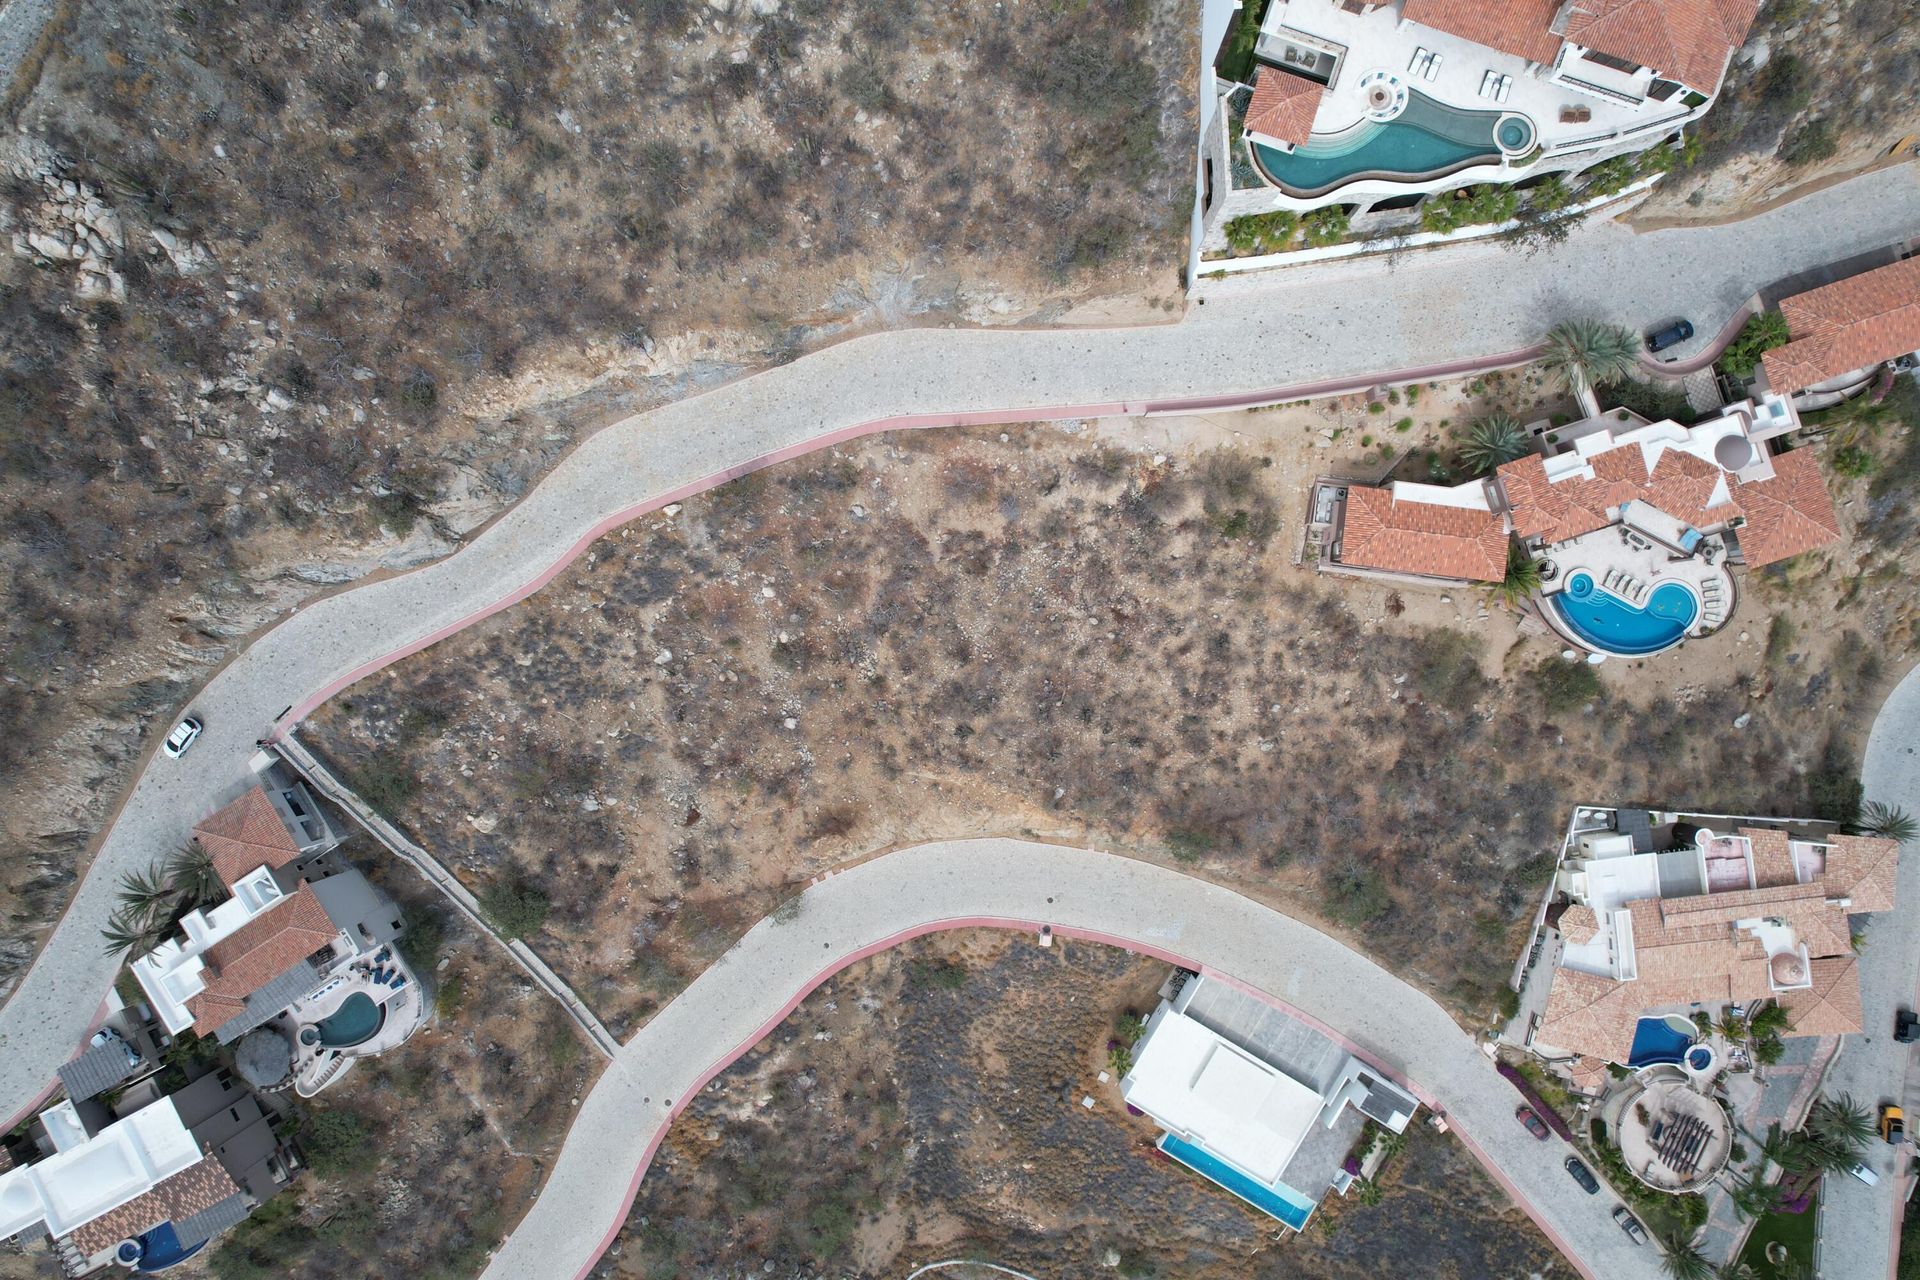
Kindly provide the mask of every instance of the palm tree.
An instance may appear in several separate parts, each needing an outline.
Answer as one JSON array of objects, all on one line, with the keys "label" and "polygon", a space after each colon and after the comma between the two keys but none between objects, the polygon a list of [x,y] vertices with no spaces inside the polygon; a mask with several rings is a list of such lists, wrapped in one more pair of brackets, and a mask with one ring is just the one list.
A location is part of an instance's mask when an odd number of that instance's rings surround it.
[{"label": "palm tree", "polygon": [[1729,1193],[1730,1201],[1737,1213],[1744,1219],[1755,1219],[1767,1213],[1775,1204],[1778,1194],[1776,1187],[1757,1178],[1738,1180],[1732,1184]]},{"label": "palm tree", "polygon": [[147,922],[166,915],[173,907],[176,897],[174,890],[157,868],[150,868],[128,872],[123,878],[116,897],[119,904],[119,911],[130,921]]},{"label": "palm tree", "polygon": [[1642,344],[1636,336],[1622,327],[1591,319],[1577,319],[1564,322],[1550,330],[1542,360],[1564,387],[1577,392],[1629,376],[1637,366]]},{"label": "palm tree", "polygon": [[1657,1242],[1663,1253],[1661,1264],[1663,1272],[1673,1280],[1714,1280],[1714,1268],[1694,1245],[1690,1235],[1670,1229],[1657,1236]]},{"label": "palm tree", "polygon": [[1862,834],[1891,839],[1902,844],[1912,842],[1920,833],[1920,822],[1901,807],[1876,801],[1868,801],[1863,806],[1854,827]]},{"label": "palm tree", "polygon": [[1748,1022],[1749,1035],[1757,1040],[1787,1029],[1788,1023],[1787,1011],[1776,1001],[1769,1001],[1764,1007],[1751,1015]]},{"label": "palm tree", "polygon": [[218,900],[225,895],[225,885],[209,853],[197,842],[189,841],[173,853],[166,865],[166,876],[171,887],[185,906],[196,907]]},{"label": "palm tree", "polygon": [[1518,543],[1509,543],[1505,576],[1502,581],[1494,586],[1493,591],[1509,606],[1517,607],[1538,592],[1542,583],[1540,563]]},{"label": "palm tree", "polygon": [[1718,1022],[1715,1028],[1721,1036],[1731,1043],[1736,1043],[1745,1039],[1748,1030],[1746,1021],[1738,1012],[1736,1008],[1730,1006]]},{"label": "palm tree", "polygon": [[1519,421],[1505,413],[1496,413],[1480,419],[1470,426],[1460,450],[1461,461],[1477,476],[1491,473],[1501,465],[1524,456],[1531,450],[1531,443]]},{"label": "palm tree", "polygon": [[1867,1107],[1857,1102],[1850,1094],[1843,1093],[1833,1098],[1822,1098],[1813,1106],[1807,1121],[1807,1130],[1815,1140],[1846,1154],[1856,1162],[1876,1135],[1874,1121]]},{"label": "palm tree", "polygon": [[129,915],[124,909],[111,915],[101,931],[108,955],[121,955],[130,960],[136,959],[154,950],[165,937],[171,923],[163,918],[144,918]]},{"label": "palm tree", "polygon": [[1797,1161],[1796,1149],[1801,1141],[1799,1134],[1786,1132],[1778,1121],[1770,1124],[1765,1137],[1757,1140],[1763,1160],[1785,1169]]}]

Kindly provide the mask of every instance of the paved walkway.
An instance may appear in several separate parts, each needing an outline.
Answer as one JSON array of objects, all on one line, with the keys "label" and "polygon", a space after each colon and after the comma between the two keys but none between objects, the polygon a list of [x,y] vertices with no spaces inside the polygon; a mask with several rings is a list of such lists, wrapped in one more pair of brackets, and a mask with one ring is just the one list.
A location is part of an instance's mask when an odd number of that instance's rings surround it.
[{"label": "paved walkway", "polygon": [[1529,259],[1471,245],[1394,264],[1347,264],[1213,283],[1181,324],[1161,327],[1042,331],[913,330],[873,335],[621,422],[591,436],[520,502],[450,559],[311,603],[254,641],[213,678],[193,703],[207,730],[184,760],[149,760],[42,954],[0,1013],[0,1118],[33,1104],[83,1037],[117,969],[98,941],[120,875],[163,858],[239,779],[256,742],[277,721],[294,721],[350,682],[529,595],[606,530],[751,469],[884,429],[1235,407],[1357,389],[1399,377],[1436,378],[1521,358],[1557,320],[1587,314],[1636,326],[1683,311],[1709,333],[1768,280],[1895,241],[1920,230],[1920,184],[1914,165],[1878,172],[1735,226],[1635,234],[1612,222],[1583,228],[1562,248]]},{"label": "paved walkway", "polygon": [[1565,1172],[1566,1143],[1534,1140],[1513,1116],[1520,1099],[1466,1032],[1432,999],[1328,935],[1228,890],[1168,869],[1109,854],[1007,838],[929,843],[889,854],[825,879],[805,891],[798,916],[785,924],[765,919],[635,1034],[586,1098],[539,1199],[484,1273],[486,1280],[557,1280],[586,1274],[622,1226],[648,1162],[673,1118],[708,1081],[764,1037],[816,986],[851,962],[931,931],[967,927],[1053,928],[1057,938],[1087,938],[1162,957],[1258,992],[1313,1021],[1446,1113],[1453,1129],[1590,1279],[1635,1280],[1660,1274],[1655,1249],[1634,1246],[1608,1216],[1618,1202],[1609,1190],[1590,1197]]},{"label": "paved walkway", "polygon": [[[1892,1034],[1896,1006],[1920,1007],[1920,930],[1914,927],[1915,904],[1920,903],[1920,850],[1910,844],[1903,852],[1898,878],[1896,909],[1869,917],[1859,958],[1865,1032],[1847,1037],[1828,1074],[1827,1094],[1849,1093],[1858,1101],[1874,1107],[1888,1101],[1902,1103],[1911,1115],[1920,1114],[1920,1075],[1914,1071],[1914,1047],[1895,1043]],[[1876,1140],[1866,1161],[1881,1177],[1872,1188],[1848,1176],[1826,1178],[1820,1268],[1822,1276],[1858,1280],[1891,1275],[1914,1147],[1910,1144],[1896,1150]],[[1920,667],[1907,675],[1877,715],[1866,749],[1862,773],[1867,797],[1920,814]]]}]

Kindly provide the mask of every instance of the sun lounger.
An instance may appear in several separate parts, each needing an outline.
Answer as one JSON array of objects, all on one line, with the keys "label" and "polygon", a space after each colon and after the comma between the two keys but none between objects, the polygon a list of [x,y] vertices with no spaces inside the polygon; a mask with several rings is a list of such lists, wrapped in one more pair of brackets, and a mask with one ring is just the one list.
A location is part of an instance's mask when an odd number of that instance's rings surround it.
[{"label": "sun lounger", "polygon": [[1490,69],[1484,73],[1482,82],[1478,91],[1479,95],[1484,98],[1492,97],[1498,86],[1499,74]]},{"label": "sun lounger", "polygon": [[1434,82],[1443,64],[1443,56],[1438,53],[1434,53],[1426,65],[1422,73],[1422,78],[1428,82]]},{"label": "sun lounger", "polygon": [[1433,56],[1431,52],[1422,47],[1416,47],[1407,69],[1410,74],[1417,75],[1424,69],[1425,62]]},{"label": "sun lounger", "polygon": [[1508,99],[1512,86],[1512,76],[1502,76],[1497,87],[1496,100],[1501,103],[1505,103]]}]

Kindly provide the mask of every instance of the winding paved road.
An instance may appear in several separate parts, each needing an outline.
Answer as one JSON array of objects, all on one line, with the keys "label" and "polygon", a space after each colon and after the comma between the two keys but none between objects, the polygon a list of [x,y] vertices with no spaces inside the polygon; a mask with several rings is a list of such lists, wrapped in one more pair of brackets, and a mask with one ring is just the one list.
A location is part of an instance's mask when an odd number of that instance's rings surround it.
[{"label": "winding paved road", "polygon": [[164,857],[237,783],[257,738],[297,719],[349,683],[529,595],[608,528],[754,468],[878,430],[1221,408],[1336,393],[1391,380],[1435,378],[1516,361],[1559,319],[1587,314],[1636,326],[1682,312],[1710,334],[1756,289],[1777,278],[1884,246],[1920,231],[1920,182],[1912,165],[1876,172],[1736,225],[1635,234],[1614,222],[1584,227],[1560,249],[1525,259],[1486,245],[1208,283],[1182,323],[1162,327],[1034,331],[901,330],[857,340],[611,426],[589,438],[524,499],[448,560],[314,602],[255,639],[211,680],[194,703],[208,730],[185,760],[150,759],[103,839],[65,917],[0,1014],[0,1116],[18,1116],[46,1094],[56,1068],[82,1040],[117,969],[97,938],[121,874]]},{"label": "winding paved road", "polygon": [[987,925],[1033,930],[1049,923],[1059,938],[1087,938],[1154,955],[1250,987],[1324,1028],[1448,1115],[1452,1128],[1590,1279],[1638,1280],[1659,1275],[1656,1251],[1632,1244],[1610,1219],[1612,1192],[1589,1197],[1561,1166],[1571,1149],[1559,1139],[1537,1142],[1513,1117],[1520,1098],[1467,1033],[1431,998],[1326,934],[1220,886],[1117,855],[1005,838],[928,843],[895,852],[827,878],[806,890],[798,917],[784,924],[766,918],[635,1034],[584,1101],[539,1199],[484,1272],[484,1280],[553,1280],[586,1274],[623,1224],[647,1164],[675,1115],[711,1079],[774,1028],[809,991],[852,961],[934,930]]},{"label": "winding paved road", "polygon": [[[1828,1094],[1848,1093],[1874,1107],[1888,1101],[1904,1104],[1910,1118],[1920,1113],[1920,1072],[1915,1072],[1915,1047],[1895,1042],[1892,1032],[1896,1007],[1920,1008],[1920,929],[1914,928],[1914,907],[1920,900],[1920,858],[1909,844],[1899,866],[1895,910],[1868,917],[1860,957],[1864,1034],[1847,1038],[1826,1079]],[[1912,1144],[1896,1150],[1876,1141],[1865,1162],[1881,1176],[1872,1188],[1850,1177],[1827,1178],[1822,1224],[1821,1273],[1829,1277],[1892,1277],[1904,1196],[1911,1182]],[[1920,816],[1920,670],[1918,666],[1903,679],[1877,715],[1865,752],[1861,777],[1868,797]]]}]

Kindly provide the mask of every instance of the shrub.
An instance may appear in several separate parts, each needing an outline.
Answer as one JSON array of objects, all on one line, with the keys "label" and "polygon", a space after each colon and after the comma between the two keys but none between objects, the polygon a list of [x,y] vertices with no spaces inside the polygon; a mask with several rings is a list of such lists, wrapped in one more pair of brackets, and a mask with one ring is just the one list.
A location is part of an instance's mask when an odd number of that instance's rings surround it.
[{"label": "shrub", "polygon": [[1570,662],[1553,655],[1542,660],[1532,671],[1532,681],[1548,713],[1561,714],[1580,709],[1601,695],[1601,685],[1597,673],[1585,662]]},{"label": "shrub", "polygon": [[1596,197],[1610,196],[1618,193],[1634,182],[1639,175],[1636,158],[1629,155],[1615,157],[1600,163],[1585,171],[1585,194]]},{"label": "shrub", "polygon": [[1385,878],[1377,869],[1350,865],[1332,873],[1327,880],[1328,911],[1333,919],[1350,927],[1361,927],[1381,918],[1392,908],[1393,903]]},{"label": "shrub", "polygon": [[1238,256],[1280,252],[1289,246],[1299,226],[1299,218],[1291,211],[1279,210],[1261,214],[1248,215],[1233,219],[1226,224],[1225,232],[1230,248]]},{"label": "shrub", "polygon": [[1844,445],[1834,450],[1830,457],[1830,465],[1835,473],[1844,477],[1857,478],[1872,474],[1879,466],[1878,460],[1871,452],[1857,445]]},{"label": "shrub", "polygon": [[1783,666],[1797,638],[1797,629],[1791,618],[1784,614],[1777,614],[1772,618],[1766,643],[1765,660],[1768,668],[1777,669]]},{"label": "shrub", "polygon": [[349,771],[354,791],[368,804],[384,814],[392,814],[402,809],[417,790],[418,778],[410,762],[402,751],[393,747],[381,746],[373,749],[362,766]]},{"label": "shrub", "polygon": [[1305,217],[1305,234],[1308,245],[1314,247],[1325,247],[1340,243],[1347,238],[1350,232],[1350,214],[1347,206],[1335,205],[1313,211]]},{"label": "shrub", "polygon": [[1485,681],[1479,666],[1481,643],[1466,633],[1448,628],[1435,628],[1423,632],[1417,639],[1412,675],[1413,686],[1429,701],[1458,712],[1469,710],[1479,696]]},{"label": "shrub", "polygon": [[357,1113],[336,1108],[311,1115],[301,1130],[300,1145],[314,1174],[329,1179],[344,1177],[370,1168],[377,1158],[370,1144],[371,1135],[367,1123]]},{"label": "shrub", "polygon": [[1838,152],[1838,139],[1830,123],[1824,119],[1814,119],[1804,124],[1787,136],[1779,152],[1780,159],[1791,166],[1798,167],[1830,158]]},{"label": "shrub", "polygon": [[1214,836],[1207,831],[1190,828],[1175,828],[1167,832],[1166,841],[1170,854],[1178,861],[1184,863],[1195,863],[1205,853],[1214,849],[1216,842]]},{"label": "shrub", "polygon": [[503,935],[512,938],[523,938],[538,931],[543,925],[551,909],[551,903],[547,896],[537,888],[516,878],[511,880],[496,880],[487,886],[479,897],[479,904],[484,914]]},{"label": "shrub", "polygon": [[1512,218],[1519,207],[1520,193],[1510,186],[1494,184],[1484,184],[1428,198],[1421,206],[1421,220],[1424,230],[1448,234],[1465,226],[1504,222]]},{"label": "shrub", "polygon": [[1787,323],[1781,312],[1768,310],[1749,318],[1739,333],[1718,360],[1721,368],[1731,376],[1743,380],[1752,377],[1763,353],[1784,345],[1790,340]]}]

